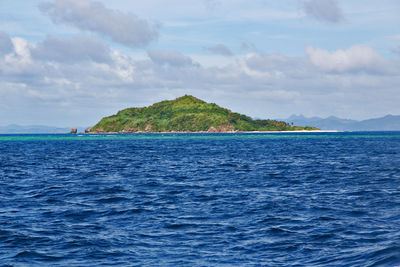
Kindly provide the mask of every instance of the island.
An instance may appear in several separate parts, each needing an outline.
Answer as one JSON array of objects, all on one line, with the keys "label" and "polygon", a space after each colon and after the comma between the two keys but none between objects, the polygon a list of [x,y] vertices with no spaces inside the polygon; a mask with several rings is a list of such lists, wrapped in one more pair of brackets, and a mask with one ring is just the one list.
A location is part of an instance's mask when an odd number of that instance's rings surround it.
[{"label": "island", "polygon": [[190,132],[209,132],[213,133],[230,132],[278,131],[307,131],[320,130],[317,128],[308,126],[304,127],[298,126],[294,126],[282,121],[253,119],[248,116],[233,112],[228,109],[219,106],[213,103],[209,103],[190,95],[185,95],[174,100],[167,100],[159,102],[147,107],[128,108],[120,111],[116,114],[111,116],[105,117],[94,126],[86,130],[87,133],[145,133]]}]

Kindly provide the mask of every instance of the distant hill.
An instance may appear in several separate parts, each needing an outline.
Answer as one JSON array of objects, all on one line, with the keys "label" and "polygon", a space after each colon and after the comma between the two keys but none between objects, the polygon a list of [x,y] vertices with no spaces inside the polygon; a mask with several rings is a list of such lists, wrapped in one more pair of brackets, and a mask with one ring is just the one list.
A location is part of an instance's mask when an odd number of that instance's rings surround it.
[{"label": "distant hill", "polygon": [[288,122],[291,122],[295,124],[306,125],[312,125],[321,129],[322,130],[328,130],[351,131],[400,131],[400,116],[388,115],[383,117],[365,120],[359,121],[355,120],[343,119],[337,117],[331,116],[327,118],[314,117],[308,118],[301,115],[294,115],[285,120]]},{"label": "distant hill", "polygon": [[148,107],[130,108],[119,111],[116,115],[106,117],[90,129],[90,132],[100,133],[105,132],[221,132],[244,131],[282,131],[305,130],[317,130],[316,128],[310,127],[291,126],[291,125],[282,121],[268,120],[254,120],[248,116],[232,112],[213,103],[209,103],[189,95],[185,95],[174,100],[168,100],[156,103]]},{"label": "distant hill", "polygon": [[69,133],[70,129],[70,128],[53,127],[51,126],[35,125],[23,126],[15,124],[11,124],[11,125],[4,126],[0,126],[0,134],[26,134],[33,133],[31,134],[48,133]]}]

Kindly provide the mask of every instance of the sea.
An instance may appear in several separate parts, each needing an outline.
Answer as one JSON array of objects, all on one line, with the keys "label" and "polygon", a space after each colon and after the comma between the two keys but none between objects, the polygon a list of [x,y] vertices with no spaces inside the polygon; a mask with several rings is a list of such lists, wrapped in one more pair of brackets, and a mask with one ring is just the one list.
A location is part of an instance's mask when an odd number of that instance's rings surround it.
[{"label": "sea", "polygon": [[0,135],[0,266],[364,266],[400,266],[400,132],[347,132],[319,133],[148,134],[60,135]]}]

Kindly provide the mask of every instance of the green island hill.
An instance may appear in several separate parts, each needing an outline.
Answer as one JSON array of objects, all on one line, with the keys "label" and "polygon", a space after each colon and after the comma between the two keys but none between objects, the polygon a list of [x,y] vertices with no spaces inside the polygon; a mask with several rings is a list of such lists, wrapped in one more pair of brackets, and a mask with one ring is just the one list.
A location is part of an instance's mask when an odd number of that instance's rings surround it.
[{"label": "green island hill", "polygon": [[318,128],[310,127],[293,126],[283,121],[269,120],[257,120],[253,119],[248,116],[236,113],[212,103],[208,103],[190,95],[186,95],[173,100],[168,100],[156,103],[147,107],[129,108],[119,111],[117,114],[104,118],[94,126],[86,130],[87,133],[134,133],[149,132],[153,133],[158,132],[240,132],[263,131],[288,131],[319,130]]}]

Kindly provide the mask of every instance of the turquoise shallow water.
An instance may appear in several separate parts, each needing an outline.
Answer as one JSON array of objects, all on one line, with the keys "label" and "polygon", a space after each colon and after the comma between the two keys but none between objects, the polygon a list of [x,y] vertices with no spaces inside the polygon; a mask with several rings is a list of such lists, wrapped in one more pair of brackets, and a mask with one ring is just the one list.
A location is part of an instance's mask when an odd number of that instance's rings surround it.
[{"label": "turquoise shallow water", "polygon": [[173,134],[89,135],[0,135],[0,266],[361,266],[400,266],[400,132],[354,132],[347,133]]},{"label": "turquoise shallow water", "polygon": [[182,133],[144,134],[9,134],[0,134],[0,141],[60,141],[75,140],[79,141],[90,140],[131,140],[174,139],[178,140],[181,139],[270,139],[305,138],[400,138],[400,132],[313,132],[306,132],[302,133],[296,132],[291,133],[289,132],[285,133],[279,132],[281,133],[222,133],[218,134],[196,133]]}]

